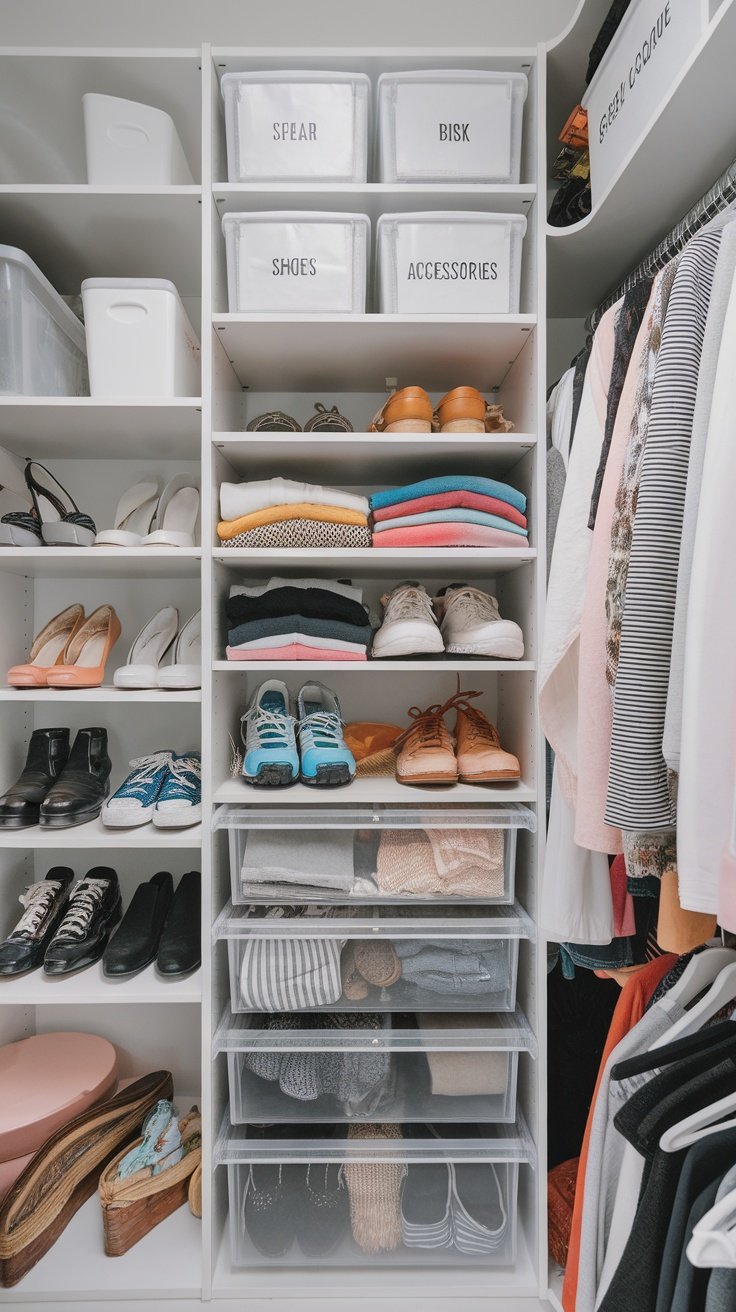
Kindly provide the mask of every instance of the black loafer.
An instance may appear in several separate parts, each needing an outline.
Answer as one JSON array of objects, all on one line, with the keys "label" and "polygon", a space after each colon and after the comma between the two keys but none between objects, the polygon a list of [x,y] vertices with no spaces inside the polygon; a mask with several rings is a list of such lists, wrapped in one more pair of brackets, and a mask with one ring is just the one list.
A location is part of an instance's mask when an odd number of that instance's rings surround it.
[{"label": "black loafer", "polygon": [[15,829],[25,828],[38,823],[41,804],[61,774],[69,755],[69,728],[53,728],[34,730],[30,739],[25,767],[17,780],[0,799],[0,828]]},{"label": "black loafer", "polygon": [[288,1164],[269,1164],[253,1163],[250,1168],[242,1208],[242,1216],[249,1238],[259,1253],[270,1258],[282,1257],[290,1250],[295,1238],[297,1213],[302,1197],[299,1187],[299,1178],[304,1169]]},{"label": "black loafer", "polygon": [[118,928],[106,946],[103,956],[103,973],[107,976],[125,977],[131,975],[143,969],[155,960],[163,926],[170,908],[173,895],[173,881],[170,872],[159,872],[148,881],[138,886]]},{"label": "black loafer", "polygon": [[186,975],[201,965],[201,876],[199,871],[191,871],[183,875],[175,891],[169,912],[161,936],[156,961],[158,972],[168,977]]},{"label": "black loafer", "polygon": [[82,824],[98,817],[108,793],[111,764],[107,749],[107,731],[103,728],[86,728],[78,731],[67,762],[58,779],[47,793],[40,806],[39,825],[48,828],[68,828]]},{"label": "black loafer", "polygon": [[62,920],[51,940],[44,957],[44,973],[50,975],[62,975],[90,966],[100,959],[107,944],[111,931],[120,918],[122,907],[117,873],[112,869],[107,867],[95,867],[72,889]]},{"label": "black loafer", "polygon": [[24,974],[43,964],[45,952],[66,905],[74,874],[72,869],[65,867],[53,867],[43,880],[30,884],[21,896],[20,900],[26,909],[15,927],[4,941],[0,943],[0,976],[16,976]]},{"label": "black loafer", "polygon": [[299,1245],[305,1255],[315,1257],[328,1255],[338,1248],[349,1228],[350,1210],[348,1190],[344,1180],[341,1165],[332,1163],[312,1163],[307,1167],[304,1188],[296,1215],[296,1234]]}]

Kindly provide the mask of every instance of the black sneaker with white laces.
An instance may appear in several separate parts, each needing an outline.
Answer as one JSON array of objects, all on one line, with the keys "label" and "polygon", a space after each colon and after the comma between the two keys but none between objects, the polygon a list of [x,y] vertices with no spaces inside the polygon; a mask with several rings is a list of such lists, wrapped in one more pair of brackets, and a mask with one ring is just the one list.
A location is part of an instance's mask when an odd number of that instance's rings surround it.
[{"label": "black sneaker with white laces", "polygon": [[63,917],[46,951],[44,959],[44,973],[52,975],[67,974],[91,965],[101,958],[113,928],[121,916],[122,908],[118,877],[113,869],[106,867],[94,867],[72,890]]},{"label": "black sneaker with white laces", "polygon": [[18,922],[5,940],[0,943],[0,976],[15,976],[24,974],[42,965],[45,952],[63,913],[74,877],[73,869],[59,866],[52,868],[44,879],[30,884],[20,896],[19,901],[25,909]]}]

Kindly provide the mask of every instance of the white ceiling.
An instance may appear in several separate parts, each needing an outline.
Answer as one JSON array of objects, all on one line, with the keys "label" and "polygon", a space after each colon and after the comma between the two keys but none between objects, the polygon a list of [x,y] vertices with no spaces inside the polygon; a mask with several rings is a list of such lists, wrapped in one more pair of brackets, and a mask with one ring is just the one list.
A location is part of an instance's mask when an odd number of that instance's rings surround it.
[{"label": "white ceiling", "polygon": [[0,39],[2,45],[119,46],[186,46],[208,41],[225,45],[383,45],[427,46],[522,45],[551,40],[562,32],[577,6],[577,0],[63,0],[0,0]]}]

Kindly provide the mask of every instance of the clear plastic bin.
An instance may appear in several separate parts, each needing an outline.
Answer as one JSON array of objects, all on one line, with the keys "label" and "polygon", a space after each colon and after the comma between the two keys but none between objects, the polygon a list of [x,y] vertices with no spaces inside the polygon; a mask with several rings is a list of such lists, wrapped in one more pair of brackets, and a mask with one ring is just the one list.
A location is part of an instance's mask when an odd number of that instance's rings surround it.
[{"label": "clear plastic bin", "polygon": [[366,215],[295,211],[270,211],[255,213],[230,213],[223,216],[222,227],[226,243],[229,312],[233,313],[328,314],[356,314],[365,312],[368,252],[370,243],[370,220]]},{"label": "clear plastic bin", "polygon": [[276,181],[364,182],[367,176],[368,130],[371,83],[365,74],[289,70],[225,73],[220,84],[225,105],[228,170],[229,182]]},{"label": "clear plastic bin", "polygon": [[[213,828],[228,833],[232,904],[237,905],[289,902],[341,903],[349,896],[351,904],[364,905],[379,902],[413,905],[431,903],[455,905],[459,903],[508,904],[514,900],[517,835],[520,828],[534,832],[537,818],[527,806],[451,807],[429,803],[426,807],[379,806],[322,809],[298,807],[288,810],[233,805],[219,806],[214,815]],[[461,838],[461,851],[446,853],[444,843],[457,845]]]},{"label": "clear plastic bin", "polygon": [[382,215],[377,226],[378,301],[381,313],[420,314],[515,314],[519,311],[523,238],[526,231],[526,218],[522,215],[457,211]]},{"label": "clear plastic bin", "polygon": [[213,939],[227,942],[232,1012],[387,1011],[513,1011],[516,1004],[519,940],[534,937],[534,924],[519,906],[496,908],[494,915],[486,915],[481,908],[427,907],[391,913],[389,909],[354,906],[267,907],[235,908],[229,902],[214,924]]},{"label": "clear plastic bin", "polygon": [[448,1128],[448,1137],[432,1135],[430,1127],[362,1126],[324,1128],[325,1138],[296,1137],[289,1126],[283,1139],[275,1134],[276,1127],[251,1131],[255,1137],[238,1137],[227,1120],[220,1129],[215,1149],[215,1164],[227,1166],[231,1260],[233,1267],[370,1266],[513,1266],[517,1249],[517,1202],[519,1166],[536,1164],[535,1148],[522,1116],[513,1124],[478,1139],[476,1125]]},{"label": "clear plastic bin", "polygon": [[493,1016],[480,1013],[357,1017],[325,1016],[317,1027],[314,1016],[232,1017],[227,1008],[216,1033],[212,1051],[227,1054],[230,1118],[234,1124],[393,1122],[437,1122],[511,1123],[515,1117],[519,1053],[536,1054],[536,1043],[527,1019],[521,1011]]},{"label": "clear plastic bin", "polygon": [[0,244],[0,394],[34,396],[79,396],[88,394],[85,329],[83,325],[27,254],[18,248]]},{"label": "clear plastic bin", "polygon": [[383,182],[457,182],[518,184],[520,176],[523,108],[529,86],[525,74],[463,69],[417,71],[383,75],[378,79],[379,175]]}]

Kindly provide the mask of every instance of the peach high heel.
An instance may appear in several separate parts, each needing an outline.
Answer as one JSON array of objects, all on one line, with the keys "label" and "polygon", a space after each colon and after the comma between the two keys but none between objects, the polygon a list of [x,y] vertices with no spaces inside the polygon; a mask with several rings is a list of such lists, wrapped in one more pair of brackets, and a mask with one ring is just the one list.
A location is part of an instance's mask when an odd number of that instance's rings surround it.
[{"label": "peach high heel", "polygon": [[69,642],[84,621],[84,609],[81,604],[75,603],[52,618],[33,640],[28,663],[16,665],[9,670],[7,676],[8,686],[21,688],[47,687],[48,674],[52,668],[59,668],[63,662],[65,650]]},{"label": "peach high heel", "polygon": [[391,394],[380,411],[376,415],[368,426],[367,432],[387,432],[430,433],[432,429],[432,406],[430,398],[423,388],[414,386],[401,389]]},{"label": "peach high heel", "polygon": [[64,663],[50,669],[48,677],[48,686],[63,688],[85,688],[102,686],[106,663],[111,651],[121,634],[121,626],[114,608],[105,604],[92,613],[70,639],[64,653]]}]

